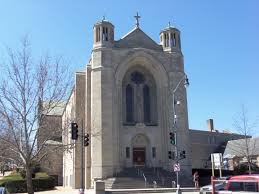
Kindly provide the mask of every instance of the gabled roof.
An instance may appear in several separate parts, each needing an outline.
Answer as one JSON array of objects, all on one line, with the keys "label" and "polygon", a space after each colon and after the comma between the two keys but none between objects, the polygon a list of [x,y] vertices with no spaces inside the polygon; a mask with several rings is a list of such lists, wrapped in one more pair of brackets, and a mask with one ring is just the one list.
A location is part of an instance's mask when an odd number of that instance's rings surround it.
[{"label": "gabled roof", "polygon": [[145,48],[149,49],[162,51],[162,47],[153,40],[139,28],[137,27],[131,31],[119,40],[117,41],[115,41],[115,48]]},{"label": "gabled roof", "polygon": [[[246,152],[246,144],[245,139],[240,139],[238,140],[234,140],[228,141],[226,148],[224,152],[224,158],[232,158],[236,156],[237,157],[244,157]],[[249,154],[252,155],[259,155],[259,137],[255,138],[247,138],[248,142],[248,146]]]}]

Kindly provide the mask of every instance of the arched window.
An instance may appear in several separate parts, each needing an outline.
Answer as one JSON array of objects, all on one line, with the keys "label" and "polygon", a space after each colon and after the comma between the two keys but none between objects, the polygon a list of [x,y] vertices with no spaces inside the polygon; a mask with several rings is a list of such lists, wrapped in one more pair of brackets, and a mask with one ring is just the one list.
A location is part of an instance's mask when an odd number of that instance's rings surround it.
[{"label": "arched window", "polygon": [[108,41],[108,28],[107,27],[103,27],[103,37],[102,37],[104,41]]},{"label": "arched window", "polygon": [[131,85],[129,83],[126,87],[126,122],[131,123],[133,123],[134,120],[133,115],[133,106],[134,102],[133,93],[133,89]]},{"label": "arched window", "polygon": [[166,45],[164,46],[168,47],[169,45],[169,34],[166,33]]},{"label": "arched window", "polygon": [[165,33],[164,36],[164,47],[167,47],[167,38],[165,37],[167,37]]},{"label": "arched window", "polygon": [[143,102],[144,108],[143,106],[144,110],[144,123],[150,123],[151,121],[151,114],[150,109],[151,111],[150,104],[151,104],[150,101],[151,101],[150,98],[150,89],[146,84],[143,88],[143,96],[144,104]]},{"label": "arched window", "polygon": [[100,27],[97,27],[96,32],[96,42],[99,42],[100,40]]}]

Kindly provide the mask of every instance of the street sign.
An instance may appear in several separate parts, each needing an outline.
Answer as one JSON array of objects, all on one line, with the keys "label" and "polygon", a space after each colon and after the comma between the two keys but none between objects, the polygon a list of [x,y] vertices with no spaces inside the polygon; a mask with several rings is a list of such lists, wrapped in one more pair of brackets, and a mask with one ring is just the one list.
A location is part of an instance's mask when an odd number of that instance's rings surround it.
[{"label": "street sign", "polygon": [[212,154],[211,155],[212,171],[212,176],[214,176],[214,169],[219,169],[220,177],[222,177],[222,154],[220,153],[214,153]]},{"label": "street sign", "polygon": [[173,168],[174,166],[174,172],[179,172],[180,170],[180,165],[181,164],[178,163],[174,164]]},{"label": "street sign", "polygon": [[211,154],[211,161],[215,163],[214,164],[215,169],[220,169],[222,161],[222,154],[220,153],[215,153]]}]

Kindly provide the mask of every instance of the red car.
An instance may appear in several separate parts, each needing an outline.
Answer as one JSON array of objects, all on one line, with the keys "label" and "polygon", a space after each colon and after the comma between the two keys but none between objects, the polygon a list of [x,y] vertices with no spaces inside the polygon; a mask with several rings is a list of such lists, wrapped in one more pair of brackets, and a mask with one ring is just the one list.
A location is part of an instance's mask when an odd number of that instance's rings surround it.
[{"label": "red car", "polygon": [[259,176],[258,174],[256,175],[244,175],[234,176],[229,179],[227,184],[226,187],[226,191],[221,191],[217,193],[224,194],[228,194],[234,192],[232,193],[240,192],[244,193],[249,192],[255,192],[259,193]]}]

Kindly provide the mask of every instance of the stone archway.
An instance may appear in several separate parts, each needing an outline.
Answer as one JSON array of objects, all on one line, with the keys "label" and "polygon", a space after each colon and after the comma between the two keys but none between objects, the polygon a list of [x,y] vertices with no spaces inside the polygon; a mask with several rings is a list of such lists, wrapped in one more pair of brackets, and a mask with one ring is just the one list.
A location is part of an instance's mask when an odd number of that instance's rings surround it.
[{"label": "stone archway", "polygon": [[131,126],[140,124],[144,124],[148,126],[152,126],[157,125],[158,121],[157,106],[157,91],[156,82],[152,74],[144,67],[138,64],[127,71],[124,77],[122,84],[122,105],[123,125],[127,125]]},{"label": "stone archway", "polygon": [[147,165],[147,161],[149,161],[150,153],[149,154],[150,149],[150,145],[149,140],[145,134],[137,134],[136,136],[132,138],[132,162],[133,166],[145,166]]}]

